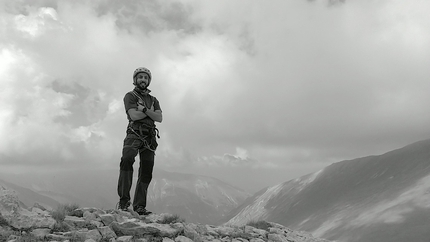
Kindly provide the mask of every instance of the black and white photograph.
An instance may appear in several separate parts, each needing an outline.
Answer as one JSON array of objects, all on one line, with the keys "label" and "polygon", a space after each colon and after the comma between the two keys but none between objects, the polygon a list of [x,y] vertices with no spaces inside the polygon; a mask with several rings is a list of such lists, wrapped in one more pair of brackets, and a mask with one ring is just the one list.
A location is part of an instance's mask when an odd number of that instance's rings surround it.
[{"label": "black and white photograph", "polygon": [[0,241],[58,241],[115,242],[123,241],[306,242],[430,242],[430,0],[214,0],[153,0],[0,0]]}]

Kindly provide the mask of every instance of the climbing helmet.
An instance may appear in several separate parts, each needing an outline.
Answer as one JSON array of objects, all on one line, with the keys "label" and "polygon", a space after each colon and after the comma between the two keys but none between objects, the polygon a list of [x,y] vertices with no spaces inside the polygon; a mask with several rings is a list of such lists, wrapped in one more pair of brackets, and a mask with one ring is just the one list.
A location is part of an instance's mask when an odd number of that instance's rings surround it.
[{"label": "climbing helmet", "polygon": [[149,82],[148,86],[150,84],[152,77],[151,73],[149,69],[144,67],[140,67],[136,69],[133,74],[133,83],[136,84],[135,82],[136,80],[135,78],[137,74],[142,73],[146,73],[149,77]]}]

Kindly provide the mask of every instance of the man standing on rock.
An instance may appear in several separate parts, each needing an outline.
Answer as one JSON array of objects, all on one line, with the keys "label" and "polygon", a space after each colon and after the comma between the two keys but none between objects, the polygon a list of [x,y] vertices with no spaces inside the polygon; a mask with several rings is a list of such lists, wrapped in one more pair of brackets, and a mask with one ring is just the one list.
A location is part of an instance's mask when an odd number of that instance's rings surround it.
[{"label": "man standing on rock", "polygon": [[154,96],[150,95],[150,91],[147,87],[151,84],[152,76],[150,70],[144,67],[140,67],[135,70],[133,74],[133,79],[134,89],[126,94],[124,98],[125,111],[129,122],[123,145],[118,184],[118,194],[120,198],[118,209],[127,211],[131,201],[130,193],[133,177],[133,165],[135,161],[135,157],[139,154],[140,162],[138,177],[133,203],[133,210],[140,215],[147,215],[152,212],[146,210],[147,194],[148,187],[152,179],[155,151],[158,145],[156,139],[158,137],[158,130],[155,125],[155,122],[162,122],[162,113],[159,102]]}]

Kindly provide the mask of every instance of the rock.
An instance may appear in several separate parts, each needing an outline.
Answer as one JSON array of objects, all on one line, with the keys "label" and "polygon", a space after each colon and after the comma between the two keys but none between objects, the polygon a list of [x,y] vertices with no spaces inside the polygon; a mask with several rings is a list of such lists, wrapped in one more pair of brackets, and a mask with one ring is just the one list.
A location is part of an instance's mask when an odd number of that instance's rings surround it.
[{"label": "rock", "polygon": [[171,242],[189,242],[193,241],[200,242],[206,241],[221,242],[258,242],[271,241],[276,242],[280,241],[297,242],[323,242],[327,240],[315,238],[306,232],[294,231],[279,224],[268,222],[268,231],[250,226],[236,227],[224,225],[218,226],[195,224],[178,221],[172,224],[162,224],[170,214],[152,214],[148,216],[140,216],[134,212],[114,210],[104,210],[96,208],[79,208],[72,211],[65,217],[63,222],[56,222],[48,211],[36,203],[29,211],[18,199],[15,193],[0,186],[0,204],[1,220],[0,233],[10,235],[7,242],[20,241],[29,233],[38,240],[51,241],[61,241],[65,242],[75,241],[98,242],[102,241],[117,242],[129,242],[133,241],[140,242],[156,241]]},{"label": "rock", "polygon": [[120,236],[122,237],[118,237],[116,241],[119,242],[132,242],[133,236]]},{"label": "rock", "polygon": [[269,242],[270,241],[279,242],[283,242],[288,240],[284,237],[285,236],[278,234],[274,234],[272,233],[268,235]]},{"label": "rock", "polygon": [[107,239],[116,238],[116,234],[115,233],[110,227],[106,226],[102,227],[99,227],[98,229],[103,239]]},{"label": "rock", "polygon": [[86,238],[86,236],[89,230],[85,228],[86,229],[82,229],[72,232],[71,235],[73,237],[80,237],[78,238],[82,239]]},{"label": "rock", "polygon": [[177,235],[180,231],[168,225],[164,224],[151,223],[149,224],[138,222],[128,222],[120,223],[114,222],[110,225],[112,229],[116,234],[127,235],[140,236],[148,234],[153,235],[164,237],[173,237]]},{"label": "rock", "polygon": [[139,224],[130,221],[122,222],[117,222],[115,221],[111,223],[109,227],[119,236],[127,235],[130,236],[136,235],[135,230],[135,228],[139,227]]},{"label": "rock", "polygon": [[4,187],[0,186],[0,211],[2,216],[8,225],[18,230],[28,230],[34,228],[54,228],[55,220],[50,217],[48,212],[47,214],[40,209],[36,208],[35,207],[36,211],[30,211],[26,209],[24,203],[20,202],[17,195],[15,191],[8,190]]},{"label": "rock", "polygon": [[188,224],[184,226],[184,230],[183,231],[185,236],[189,238],[192,238],[193,240],[197,240],[201,237],[198,233],[194,228],[194,226],[192,226],[189,224]]},{"label": "rock", "polygon": [[89,211],[85,211],[83,214],[83,218],[87,221],[97,220],[97,215]]},{"label": "rock", "polygon": [[255,233],[265,238],[266,237],[267,237],[268,232],[266,230],[254,228],[253,231]]},{"label": "rock", "polygon": [[50,234],[45,237],[49,239],[52,241],[66,241],[69,237],[62,234],[61,235],[59,234]]},{"label": "rock", "polygon": [[100,241],[102,239],[102,235],[100,234],[99,230],[95,229],[93,230],[91,230],[86,233],[85,238],[88,239],[93,239],[95,241]]},{"label": "rock", "polygon": [[79,228],[85,227],[87,225],[87,221],[84,219],[79,217],[73,216],[66,216],[64,220],[64,222],[72,226]]},{"label": "rock", "polygon": [[109,226],[113,221],[114,223],[115,219],[114,215],[110,214],[103,214],[99,216],[101,217],[100,218],[103,224],[107,226]]},{"label": "rock", "polygon": [[250,242],[264,242],[264,240],[259,238],[254,238],[250,240],[248,241]]},{"label": "rock", "polygon": [[79,210],[83,212],[83,213],[88,212],[93,213],[100,210],[100,209],[92,207],[86,207],[82,208],[79,208],[75,210]]},{"label": "rock", "polygon": [[179,236],[173,241],[178,242],[192,242],[194,241],[189,238],[184,236]]},{"label": "rock", "polygon": [[41,216],[36,213],[33,213],[27,210],[21,209],[19,213],[14,213],[16,214],[6,217],[6,218],[10,226],[16,229],[23,230],[28,230],[34,228],[48,228],[52,229],[54,226],[56,222],[53,218],[49,217]]},{"label": "rock", "polygon": [[49,216],[49,212],[45,210],[43,210],[39,208],[33,207],[32,209],[31,207],[31,212],[36,213],[40,215],[47,216]]},{"label": "rock", "polygon": [[15,241],[20,239],[20,236],[16,235],[10,235],[7,240],[8,242]]},{"label": "rock", "polygon": [[245,225],[247,226],[244,227],[244,232],[247,233],[253,233],[253,231],[254,227],[250,226]]},{"label": "rock", "polygon": [[181,232],[183,232],[185,227],[186,226],[182,223],[175,223],[171,225],[173,228],[177,229]]},{"label": "rock", "polygon": [[207,234],[214,236],[218,236],[219,234],[216,232],[214,227],[209,225],[206,225],[206,228]]},{"label": "rock", "polygon": [[219,235],[223,236],[227,236],[233,233],[237,233],[238,232],[236,228],[225,226],[222,226],[215,228],[215,233],[216,231]]},{"label": "rock", "polygon": [[37,208],[43,211],[44,211],[48,210],[43,206],[36,202],[36,204],[35,202],[32,208]]},{"label": "rock", "polygon": [[242,238],[235,238],[231,241],[234,242],[250,242],[246,239]]},{"label": "rock", "polygon": [[83,217],[84,212],[83,210],[78,208],[79,209],[76,209],[72,211],[68,214],[69,216],[82,217]]},{"label": "rock", "polygon": [[51,229],[35,229],[30,233],[35,237],[41,239],[45,238],[46,237],[50,234]]},{"label": "rock", "polygon": [[103,223],[96,220],[91,220],[88,222],[90,225],[94,225],[92,226],[99,228],[97,227],[102,227],[105,225]]},{"label": "rock", "polygon": [[14,213],[19,211],[21,207],[20,204],[18,197],[15,191],[13,191],[9,190],[2,186],[0,186],[0,211],[2,211],[2,215],[5,216],[10,215]]}]

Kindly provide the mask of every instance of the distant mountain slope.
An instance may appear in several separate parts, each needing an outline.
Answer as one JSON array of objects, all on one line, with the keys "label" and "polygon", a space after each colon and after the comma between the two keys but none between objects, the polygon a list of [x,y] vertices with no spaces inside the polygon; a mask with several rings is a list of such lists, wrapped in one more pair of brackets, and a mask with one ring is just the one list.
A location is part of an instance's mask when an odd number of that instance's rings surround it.
[{"label": "distant mountain slope", "polygon": [[22,187],[2,180],[0,180],[0,187],[2,187],[5,189],[15,191],[20,201],[24,206],[25,207],[30,207],[37,203],[47,208],[55,208],[57,207],[59,203],[55,200],[49,197],[42,195],[27,188]]},{"label": "distant mountain slope", "polygon": [[230,211],[241,203],[252,194],[243,191],[217,179],[210,177],[196,175],[168,172],[159,170],[155,171],[153,180],[149,189],[149,202],[148,206],[152,208],[156,212],[166,212],[179,215],[188,221],[209,224],[219,224],[221,219]]},{"label": "distant mountain slope", "polygon": [[[189,222],[197,223],[218,224],[223,217],[232,209],[242,203],[250,194],[221,181],[210,177],[155,170],[152,182],[148,191],[148,209],[157,213],[167,212],[179,215],[184,218]],[[85,207],[114,208],[119,200],[116,189],[119,171],[115,170],[106,170],[102,171],[68,171],[51,173],[37,174],[10,175],[4,174],[0,176],[15,184],[32,189],[32,190],[63,203],[75,203]],[[136,176],[134,182],[132,189],[133,194]]]},{"label": "distant mountain slope", "polygon": [[311,232],[315,236],[333,240],[352,242],[417,241],[428,241],[430,234],[430,140],[424,140],[384,154],[335,163],[318,172],[265,189],[260,192],[236,209],[236,214],[230,215],[229,224],[242,224],[252,219],[264,219],[282,224],[293,229]]}]

